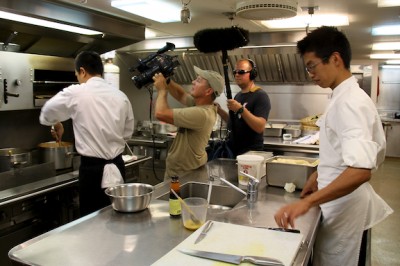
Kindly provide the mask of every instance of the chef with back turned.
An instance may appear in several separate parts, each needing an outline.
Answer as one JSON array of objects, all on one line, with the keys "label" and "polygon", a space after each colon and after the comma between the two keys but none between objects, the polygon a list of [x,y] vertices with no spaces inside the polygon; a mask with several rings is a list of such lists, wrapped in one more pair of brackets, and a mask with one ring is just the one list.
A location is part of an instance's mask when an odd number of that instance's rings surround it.
[{"label": "chef with back turned", "polygon": [[81,155],[81,164],[79,170],[79,200],[81,216],[85,215],[104,207],[110,205],[110,201],[104,192],[105,188],[123,183],[125,175],[125,167],[122,155],[125,148],[125,140],[132,136],[134,128],[134,118],[131,103],[123,92],[114,88],[103,79],[104,68],[99,54],[92,51],[82,51],[75,59],[75,74],[80,84],[67,87],[46,102],[41,111],[40,118],[40,123],[44,125],[53,126],[52,133],[60,144],[64,129],[61,122],[72,118],[75,140],[76,151]]}]

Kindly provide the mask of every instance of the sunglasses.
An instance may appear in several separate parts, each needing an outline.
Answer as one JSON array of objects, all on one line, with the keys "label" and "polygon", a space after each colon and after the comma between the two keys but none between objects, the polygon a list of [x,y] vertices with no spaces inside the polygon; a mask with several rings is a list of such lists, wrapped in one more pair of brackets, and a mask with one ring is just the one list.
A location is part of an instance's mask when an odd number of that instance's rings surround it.
[{"label": "sunglasses", "polygon": [[251,70],[233,70],[233,75],[239,74],[240,75],[241,75],[251,72]]}]

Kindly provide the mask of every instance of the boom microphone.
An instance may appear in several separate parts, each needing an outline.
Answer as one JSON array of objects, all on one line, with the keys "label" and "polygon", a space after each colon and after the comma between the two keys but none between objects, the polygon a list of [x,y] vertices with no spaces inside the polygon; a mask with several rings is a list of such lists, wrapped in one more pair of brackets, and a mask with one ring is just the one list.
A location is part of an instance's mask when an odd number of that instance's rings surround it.
[{"label": "boom microphone", "polygon": [[212,29],[205,29],[197,32],[194,36],[194,45],[200,52],[209,53],[221,51],[232,50],[246,45],[249,41],[249,31],[239,27],[234,26],[230,28]]}]

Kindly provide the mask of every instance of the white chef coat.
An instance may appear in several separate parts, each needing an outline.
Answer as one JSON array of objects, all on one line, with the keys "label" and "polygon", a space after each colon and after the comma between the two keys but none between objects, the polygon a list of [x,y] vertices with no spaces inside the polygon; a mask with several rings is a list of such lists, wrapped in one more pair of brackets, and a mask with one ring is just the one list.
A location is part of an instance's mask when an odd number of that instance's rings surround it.
[{"label": "white chef coat", "polygon": [[[132,136],[134,128],[134,118],[131,103],[125,94],[121,90],[116,90],[112,87],[103,79],[99,77],[92,77],[85,83],[70,86],[58,93],[48,101],[42,108],[40,116],[40,123],[46,125],[53,125],[60,121],[64,121],[70,118],[72,119],[75,138],[75,145],[78,153],[84,156],[99,158],[110,160],[114,158],[123,152],[125,147],[125,139],[129,139]],[[113,164],[107,164],[104,168],[103,179],[107,176],[121,175],[117,167]]]},{"label": "white chef coat", "polygon": [[[322,189],[328,185],[348,167],[363,168],[376,170],[385,157],[386,143],[383,129],[379,115],[373,103],[369,97],[359,86],[355,77],[350,77],[334,89],[331,100],[325,112],[317,122],[320,129],[320,160],[318,168],[318,188]],[[363,231],[370,228],[388,216],[393,211],[375,192],[367,181],[350,194],[329,202],[320,205],[323,219],[317,235],[314,256],[314,265],[357,265]]]}]

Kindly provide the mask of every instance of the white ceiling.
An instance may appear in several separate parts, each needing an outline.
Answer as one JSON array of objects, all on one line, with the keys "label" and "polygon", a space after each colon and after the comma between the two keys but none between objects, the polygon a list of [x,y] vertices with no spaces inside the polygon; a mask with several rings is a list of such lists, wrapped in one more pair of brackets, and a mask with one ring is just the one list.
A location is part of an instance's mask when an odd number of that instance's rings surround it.
[{"label": "white ceiling", "polygon": [[[234,12],[236,0],[193,0],[188,4],[192,17],[190,24],[184,24],[180,22],[163,24],[134,15],[125,12],[115,8],[111,7],[111,0],[57,0],[62,2],[66,2],[107,13],[123,18],[139,22],[158,32],[160,37],[180,37],[193,36],[197,31],[208,28],[222,28],[236,25],[252,32],[269,32],[272,31],[263,26],[257,21],[252,21],[236,17],[232,21],[223,13]],[[371,36],[371,28],[375,26],[399,23],[400,7],[392,7],[378,8],[377,0],[298,0],[298,14],[307,14],[307,11],[302,11],[300,7],[318,6],[319,10],[315,11],[315,14],[330,14],[334,13],[345,14],[349,16],[350,25],[345,27],[341,27],[348,37],[351,43],[353,51],[353,59],[368,59],[371,52],[372,43],[378,41],[400,41],[400,36],[395,36],[375,37]],[[190,0],[163,0],[182,6],[182,1],[186,3]]]}]

